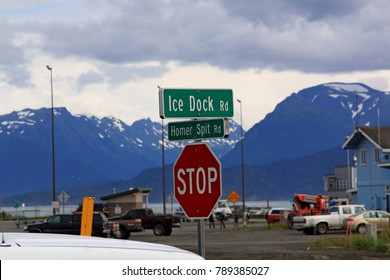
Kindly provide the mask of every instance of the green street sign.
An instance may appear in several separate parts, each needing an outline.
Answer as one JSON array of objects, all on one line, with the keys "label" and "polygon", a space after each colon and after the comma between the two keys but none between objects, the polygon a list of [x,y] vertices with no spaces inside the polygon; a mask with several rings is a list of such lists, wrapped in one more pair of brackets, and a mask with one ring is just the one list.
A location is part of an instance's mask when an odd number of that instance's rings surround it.
[{"label": "green street sign", "polygon": [[207,120],[199,120],[180,122],[174,122],[168,124],[168,138],[170,141],[191,140],[204,139],[221,138],[225,138],[229,136],[229,123],[228,119],[211,119]]},{"label": "green street sign", "polygon": [[233,117],[234,112],[233,109],[233,93],[231,89],[159,89],[159,96],[160,118],[224,118]]},{"label": "green street sign", "polygon": [[17,202],[14,203],[14,208],[16,208],[16,209],[20,207],[20,204]]}]

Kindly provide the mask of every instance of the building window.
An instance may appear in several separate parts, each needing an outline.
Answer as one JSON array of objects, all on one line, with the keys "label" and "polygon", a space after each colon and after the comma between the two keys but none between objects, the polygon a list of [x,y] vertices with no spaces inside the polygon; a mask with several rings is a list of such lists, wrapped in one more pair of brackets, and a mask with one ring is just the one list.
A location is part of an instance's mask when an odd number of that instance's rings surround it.
[{"label": "building window", "polygon": [[365,149],[361,149],[360,152],[360,165],[362,166],[366,165],[366,153]]},{"label": "building window", "polygon": [[379,155],[380,157],[380,150],[377,148],[375,148],[374,153],[374,163],[377,164],[378,164],[380,160]]}]

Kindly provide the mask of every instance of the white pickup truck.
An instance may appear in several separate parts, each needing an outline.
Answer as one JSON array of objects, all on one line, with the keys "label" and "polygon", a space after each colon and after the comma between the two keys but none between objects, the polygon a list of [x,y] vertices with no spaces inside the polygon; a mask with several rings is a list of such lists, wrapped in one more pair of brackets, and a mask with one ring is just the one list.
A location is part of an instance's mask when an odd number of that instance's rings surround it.
[{"label": "white pickup truck", "polygon": [[293,229],[302,230],[306,234],[325,234],[328,230],[341,229],[346,228],[346,222],[347,218],[353,214],[358,213],[365,211],[364,205],[341,205],[339,206],[333,206],[329,208],[329,214],[322,215],[308,216],[297,216],[293,217]]}]

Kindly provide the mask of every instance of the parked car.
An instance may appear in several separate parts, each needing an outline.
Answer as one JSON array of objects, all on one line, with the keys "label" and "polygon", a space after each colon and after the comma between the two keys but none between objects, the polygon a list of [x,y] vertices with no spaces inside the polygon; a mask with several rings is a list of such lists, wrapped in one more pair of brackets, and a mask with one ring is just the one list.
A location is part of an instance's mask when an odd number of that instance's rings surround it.
[{"label": "parked car", "polygon": [[268,223],[271,223],[280,222],[280,221],[284,216],[284,214],[291,211],[291,209],[283,208],[271,208],[265,215],[265,217]]},{"label": "parked car", "polygon": [[186,222],[190,222],[190,218],[189,220],[187,216],[181,207],[179,207],[175,209],[174,216],[176,216],[180,217],[181,221]]},{"label": "parked car", "polygon": [[153,233],[157,236],[167,236],[171,235],[173,227],[180,227],[181,223],[180,217],[171,215],[159,215],[154,213],[152,209],[148,208],[135,208],[137,209],[132,209],[119,216],[109,218],[109,222],[115,222],[119,223],[120,231],[122,231],[120,236],[124,239],[128,239],[130,235],[130,231],[128,225],[133,223],[134,219],[141,219],[143,229],[148,230],[153,230]]},{"label": "parked car", "polygon": [[224,216],[226,221],[227,220],[233,215],[233,213],[229,205],[229,201],[226,199],[222,199],[218,201],[213,211],[215,217],[219,217],[222,213]]},{"label": "parked car", "polygon": [[[36,223],[28,224],[24,227],[24,231],[31,233],[46,233],[63,234],[67,234],[80,235],[81,227],[81,222],[82,214],[59,214],[51,216],[45,221],[40,223]],[[92,228],[92,236],[105,237],[112,232],[112,223],[110,223],[105,215],[101,213],[93,213]]]},{"label": "parked car", "polygon": [[143,242],[130,240],[106,239],[96,237],[67,235],[61,234],[44,234],[12,233],[6,232],[2,234],[2,243],[0,253],[0,260],[100,260],[175,260],[194,259],[198,260],[202,259],[199,255],[176,247],[160,244],[155,244],[148,242]]},{"label": "parked car", "polygon": [[[107,215],[109,210],[105,210],[101,207],[96,207],[95,203],[93,214],[97,216],[92,219],[96,220],[100,220],[100,217],[98,217],[100,213],[106,216],[101,218],[106,222],[104,223],[108,223],[108,227],[110,228],[110,231],[108,235],[109,236],[117,238],[120,238],[121,234],[119,223],[118,223],[114,221],[109,221]],[[130,227],[133,226],[135,232],[136,231],[142,231],[143,229],[141,224],[141,220],[136,220],[138,221],[134,221],[132,225],[129,225]],[[82,212],[82,204],[78,209],[72,212],[73,215],[79,215],[81,218]],[[103,209],[103,211],[99,211],[102,209]],[[98,204],[96,205],[100,205],[102,204]],[[104,226],[107,227],[107,225]]]},{"label": "parked car", "polygon": [[[109,210],[106,204],[102,203],[94,203],[93,210],[93,212],[98,212],[102,213],[106,216],[108,217],[109,215]],[[76,210],[71,213],[73,214],[81,214],[82,212],[82,205],[83,207],[82,203],[81,206],[80,204]]]},{"label": "parked car", "polygon": [[360,213],[366,210],[363,205],[340,205],[338,206],[333,206],[329,208],[329,214],[322,215],[306,216],[297,216],[293,217],[293,224],[292,228],[301,231],[306,234],[326,234],[329,230],[333,230],[346,229],[347,225],[347,219],[351,216],[356,213]]},{"label": "parked car", "polygon": [[251,209],[250,207],[249,214],[251,216],[257,216],[264,215],[266,212],[267,211],[266,208],[262,207],[252,207]]},{"label": "parked car", "polygon": [[365,233],[367,229],[367,224],[375,224],[377,225],[377,229],[378,231],[382,231],[390,228],[390,215],[388,212],[377,210],[370,210],[359,213],[355,214],[351,216],[347,219],[348,226],[352,231],[360,233]]}]

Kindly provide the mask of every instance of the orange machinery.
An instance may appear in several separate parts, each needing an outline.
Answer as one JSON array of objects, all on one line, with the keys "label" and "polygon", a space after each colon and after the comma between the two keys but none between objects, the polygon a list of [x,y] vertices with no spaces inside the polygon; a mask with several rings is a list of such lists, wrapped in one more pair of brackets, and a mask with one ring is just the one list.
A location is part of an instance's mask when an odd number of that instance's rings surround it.
[{"label": "orange machinery", "polygon": [[288,215],[287,222],[289,228],[292,228],[293,222],[293,217],[296,216],[319,215],[327,212],[329,207],[329,196],[317,195],[299,194],[295,194],[293,201],[293,212]]}]

